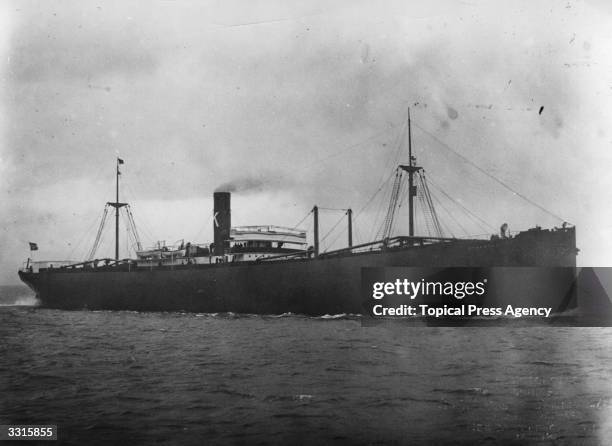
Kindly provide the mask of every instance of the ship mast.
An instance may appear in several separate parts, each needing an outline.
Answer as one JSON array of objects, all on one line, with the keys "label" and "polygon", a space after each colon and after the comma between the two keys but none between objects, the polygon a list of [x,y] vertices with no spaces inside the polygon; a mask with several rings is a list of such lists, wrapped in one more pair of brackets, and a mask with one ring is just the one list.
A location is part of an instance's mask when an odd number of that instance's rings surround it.
[{"label": "ship mast", "polygon": [[92,261],[99,246],[99,245],[106,220],[108,208],[109,206],[115,208],[115,260],[119,261],[119,216],[120,208],[126,207],[128,230],[128,234],[131,229],[136,243],[137,250],[142,250],[142,246],[135,223],[130,207],[127,203],[119,202],[119,178],[121,174],[119,166],[125,163],[122,159],[117,157],[116,166],[116,193],[115,202],[107,202],[104,211],[93,246],[87,259]]},{"label": "ship mast", "polygon": [[411,124],[410,109],[408,106],[408,138],[409,160],[409,165],[400,165],[399,167],[403,170],[408,172],[409,186],[408,194],[409,216],[409,236],[414,237],[414,198],[417,194],[416,186],[414,184],[414,174],[420,171],[422,168],[415,165],[416,158],[412,154],[411,129]]},{"label": "ship mast", "polygon": [[410,109],[408,106],[408,135],[409,157],[409,167],[408,171],[409,175],[409,235],[410,237],[414,236],[414,222],[413,193],[413,178],[412,163],[413,159],[412,155],[411,134],[411,128]]},{"label": "ship mast", "polygon": [[120,174],[119,166],[125,162],[121,158],[117,157],[116,172],[116,202],[108,202],[107,204],[115,208],[115,260],[119,260],[119,209],[127,205],[127,203],[119,203],[119,178]]}]

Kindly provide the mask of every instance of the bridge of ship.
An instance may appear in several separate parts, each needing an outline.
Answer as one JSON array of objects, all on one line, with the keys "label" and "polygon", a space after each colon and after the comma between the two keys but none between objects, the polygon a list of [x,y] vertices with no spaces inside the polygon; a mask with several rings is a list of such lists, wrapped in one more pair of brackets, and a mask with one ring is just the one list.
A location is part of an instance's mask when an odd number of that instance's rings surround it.
[{"label": "bridge of ship", "polygon": [[228,241],[229,246],[223,258],[223,261],[249,261],[260,260],[268,257],[282,255],[303,255],[308,252],[307,247],[306,230],[269,225],[260,225],[258,226],[242,226],[232,227],[230,231],[230,237]]}]

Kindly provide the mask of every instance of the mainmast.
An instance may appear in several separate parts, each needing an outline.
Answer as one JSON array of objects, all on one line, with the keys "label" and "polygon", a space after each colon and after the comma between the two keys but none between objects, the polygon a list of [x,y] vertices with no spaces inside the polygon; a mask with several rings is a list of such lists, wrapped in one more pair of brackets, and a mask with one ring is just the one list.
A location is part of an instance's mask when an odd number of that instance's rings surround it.
[{"label": "mainmast", "polygon": [[414,220],[413,195],[413,176],[412,165],[413,159],[412,155],[411,134],[411,128],[410,109],[408,106],[408,135],[409,157],[409,220],[409,236],[414,236]]},{"label": "mainmast", "polygon": [[416,158],[412,154],[411,131],[411,124],[410,109],[408,106],[408,138],[409,158],[409,162],[408,166],[404,165],[400,165],[400,168],[408,172],[409,182],[408,200],[409,208],[409,236],[414,237],[414,198],[417,194],[416,186],[414,184],[414,174],[423,168],[416,166]]},{"label": "mainmast", "polygon": [[119,202],[119,177],[121,173],[119,167],[122,164],[124,164],[124,162],[121,158],[117,157],[116,172],[116,202],[108,202],[107,204],[115,208],[115,260],[119,260],[119,209],[127,205],[127,203],[123,203]]}]

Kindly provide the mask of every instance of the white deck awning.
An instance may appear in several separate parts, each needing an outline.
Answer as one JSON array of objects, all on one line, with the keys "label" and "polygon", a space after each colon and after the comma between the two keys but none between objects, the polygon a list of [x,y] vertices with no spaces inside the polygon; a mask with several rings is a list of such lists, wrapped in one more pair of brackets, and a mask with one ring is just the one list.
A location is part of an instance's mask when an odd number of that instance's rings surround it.
[{"label": "white deck awning", "polygon": [[274,226],[244,226],[231,228],[230,235],[231,239],[236,242],[249,241],[262,241],[277,242],[299,244],[306,244],[306,231],[289,228]]}]

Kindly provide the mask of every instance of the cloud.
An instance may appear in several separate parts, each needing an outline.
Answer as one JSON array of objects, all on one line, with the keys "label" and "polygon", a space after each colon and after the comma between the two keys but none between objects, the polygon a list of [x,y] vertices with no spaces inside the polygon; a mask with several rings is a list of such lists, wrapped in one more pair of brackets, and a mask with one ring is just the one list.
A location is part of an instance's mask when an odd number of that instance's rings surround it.
[{"label": "cloud", "polygon": [[116,73],[128,76],[153,73],[159,62],[147,45],[147,41],[137,25],[124,19],[122,23],[104,21],[101,10],[89,11],[89,16],[54,11],[64,9],[41,4],[41,8],[34,11],[26,21],[27,25],[18,27],[11,37],[12,48],[9,54],[9,66],[8,73],[11,79],[17,82],[35,82],[57,80],[64,82],[85,81],[89,82],[110,73]]}]

